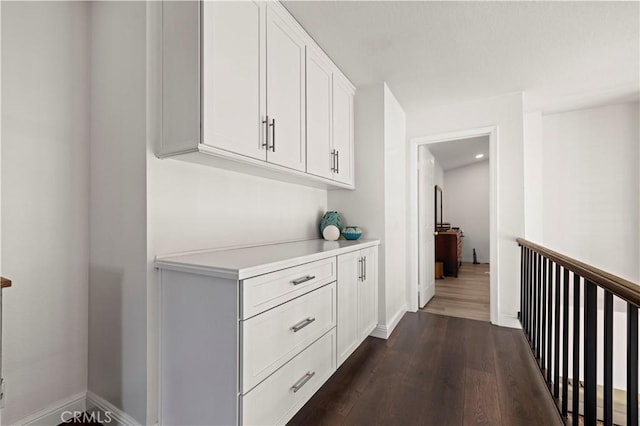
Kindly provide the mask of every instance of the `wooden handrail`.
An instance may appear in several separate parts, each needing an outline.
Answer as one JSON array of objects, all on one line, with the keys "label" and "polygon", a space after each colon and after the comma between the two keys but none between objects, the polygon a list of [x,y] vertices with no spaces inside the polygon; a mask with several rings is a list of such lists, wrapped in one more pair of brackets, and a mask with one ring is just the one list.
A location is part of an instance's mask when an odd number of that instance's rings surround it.
[{"label": "wooden handrail", "polygon": [[0,288],[7,288],[12,286],[12,282],[11,280],[4,277],[0,277]]},{"label": "wooden handrail", "polygon": [[519,245],[535,251],[543,255],[547,258],[567,269],[581,276],[587,280],[605,289],[620,298],[640,308],[640,285],[637,284],[567,256],[521,238],[516,239]]}]

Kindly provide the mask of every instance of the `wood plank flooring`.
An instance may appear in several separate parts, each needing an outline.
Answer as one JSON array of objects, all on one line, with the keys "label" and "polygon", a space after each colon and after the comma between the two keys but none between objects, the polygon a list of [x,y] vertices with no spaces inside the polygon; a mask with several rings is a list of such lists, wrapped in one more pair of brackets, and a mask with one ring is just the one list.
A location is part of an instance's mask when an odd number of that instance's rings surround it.
[{"label": "wood plank flooring", "polygon": [[457,277],[447,277],[435,280],[435,295],[422,310],[426,312],[443,315],[486,321],[490,320],[490,284],[489,264],[481,264],[463,263]]},{"label": "wood plank flooring", "polygon": [[406,314],[388,340],[369,337],[298,413],[291,421],[289,425],[481,425],[559,425],[563,424],[527,345],[521,330],[496,327],[487,322],[417,312]]}]

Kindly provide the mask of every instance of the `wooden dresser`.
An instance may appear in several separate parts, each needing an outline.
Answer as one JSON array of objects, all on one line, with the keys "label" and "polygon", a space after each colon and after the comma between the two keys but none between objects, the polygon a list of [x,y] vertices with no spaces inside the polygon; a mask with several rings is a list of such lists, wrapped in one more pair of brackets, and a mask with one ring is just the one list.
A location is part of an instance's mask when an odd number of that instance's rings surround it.
[{"label": "wooden dresser", "polygon": [[444,275],[457,277],[462,260],[462,253],[463,235],[460,231],[450,230],[451,231],[438,232],[436,236],[436,261],[444,263]]}]

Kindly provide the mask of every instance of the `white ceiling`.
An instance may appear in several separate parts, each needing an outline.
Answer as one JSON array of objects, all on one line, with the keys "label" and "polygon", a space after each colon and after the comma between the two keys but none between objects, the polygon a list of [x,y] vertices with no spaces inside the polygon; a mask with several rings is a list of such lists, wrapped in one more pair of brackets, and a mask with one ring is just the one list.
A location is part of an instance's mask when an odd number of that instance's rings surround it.
[{"label": "white ceiling", "polygon": [[[490,151],[489,136],[476,137],[425,145],[445,172],[446,171],[475,163],[489,160]],[[478,154],[485,154],[481,159],[474,158]]]},{"label": "white ceiling", "polygon": [[284,1],[285,6],[338,65],[357,87],[385,81],[406,111],[496,96],[513,92],[525,92],[526,109],[545,111],[576,108],[617,101],[637,99],[639,83],[640,41],[639,20],[640,2],[483,2],[369,1]]}]

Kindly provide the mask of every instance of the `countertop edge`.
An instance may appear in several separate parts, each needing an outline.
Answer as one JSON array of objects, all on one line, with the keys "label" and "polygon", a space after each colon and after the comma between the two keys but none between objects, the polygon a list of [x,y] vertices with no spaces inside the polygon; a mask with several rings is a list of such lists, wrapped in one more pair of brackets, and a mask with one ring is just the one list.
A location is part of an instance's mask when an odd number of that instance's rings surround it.
[{"label": "countertop edge", "polygon": [[[166,255],[156,257],[154,261],[154,267],[161,270],[166,270],[196,274],[232,280],[241,280],[273,272],[295,266],[331,257],[350,252],[380,245],[380,240],[364,240],[346,247],[340,247],[333,249],[299,256],[285,259],[279,261],[256,265],[240,269],[215,267],[182,263],[175,260],[168,260]],[[170,255],[170,257],[178,256],[181,254]],[[250,248],[255,246],[248,246],[244,248]]]}]

